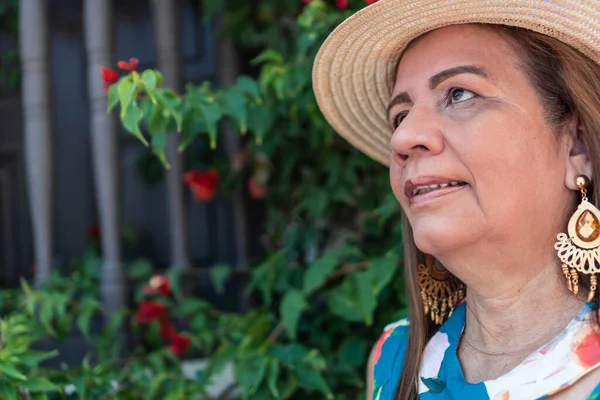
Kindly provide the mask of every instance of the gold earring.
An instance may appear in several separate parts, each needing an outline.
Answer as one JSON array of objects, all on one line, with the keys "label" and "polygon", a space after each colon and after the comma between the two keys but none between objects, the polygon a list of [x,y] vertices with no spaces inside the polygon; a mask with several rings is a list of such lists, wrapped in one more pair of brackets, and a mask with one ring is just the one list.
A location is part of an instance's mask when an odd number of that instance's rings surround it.
[{"label": "gold earring", "polygon": [[440,325],[451,315],[455,307],[464,297],[464,284],[450,273],[447,269],[439,268],[436,264],[436,260],[433,256],[426,254],[424,263],[418,265],[418,274],[419,284],[421,288],[421,295],[423,302],[425,315],[430,317],[435,324]]},{"label": "gold earring", "polygon": [[600,272],[600,211],[587,200],[587,189],[590,183],[589,178],[584,175],[579,175],[576,179],[576,185],[582,193],[581,203],[569,220],[567,229],[568,235],[562,232],[557,235],[557,241],[554,246],[558,257],[562,262],[562,271],[567,281],[567,287],[576,297],[579,292],[579,273],[590,276],[590,288],[587,301],[592,301],[596,295],[597,281],[596,274]]}]

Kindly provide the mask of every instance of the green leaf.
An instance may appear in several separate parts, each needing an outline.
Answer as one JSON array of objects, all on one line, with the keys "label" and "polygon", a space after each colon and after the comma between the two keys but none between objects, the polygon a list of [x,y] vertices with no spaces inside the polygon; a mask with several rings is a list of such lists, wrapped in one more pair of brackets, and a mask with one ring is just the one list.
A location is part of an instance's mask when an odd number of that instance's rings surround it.
[{"label": "green leaf", "polygon": [[149,355],[148,359],[150,366],[153,370],[153,372],[158,373],[163,373],[167,371],[167,366],[165,358],[160,353],[156,352]]},{"label": "green leaf", "polygon": [[56,317],[58,320],[62,320],[66,317],[67,307],[71,299],[70,298],[69,294],[59,294],[61,295],[56,295],[54,303]]},{"label": "green leaf", "polygon": [[338,351],[339,359],[341,364],[356,367],[360,367],[363,363],[367,356],[367,342],[363,339],[359,337],[355,336],[350,336],[343,341]]},{"label": "green leaf", "polygon": [[343,283],[329,292],[328,299],[329,310],[334,314],[348,321],[353,322],[363,321],[369,326],[372,322],[372,315],[375,309],[377,297],[373,291],[368,278],[364,273],[357,273],[345,279]]},{"label": "green leaf", "polygon": [[19,359],[22,363],[31,368],[37,367],[39,363],[45,360],[56,357],[59,353],[58,350],[44,351],[28,350],[26,353],[19,355]]},{"label": "green leaf", "polygon": [[200,112],[207,129],[208,136],[209,136],[211,150],[212,149],[216,148],[216,144],[218,128],[218,123],[220,120],[222,115],[219,107],[216,103],[204,102],[200,102],[198,105],[198,109]]},{"label": "green leaf", "polygon": [[156,131],[152,136],[151,143],[153,152],[158,158],[164,166],[168,169],[171,167],[166,158],[167,135],[165,131]]},{"label": "green leaf", "polygon": [[284,59],[283,55],[279,52],[273,49],[267,49],[262,52],[255,58],[250,62],[255,65],[263,63],[284,64]]},{"label": "green leaf", "polygon": [[[248,342],[249,347],[251,347],[256,343],[262,343],[268,336],[272,329],[274,321],[274,317],[269,313],[261,313],[257,312],[256,315],[253,315],[250,321],[245,330],[245,338]],[[238,352],[241,353],[244,343],[238,348]]]},{"label": "green leaf", "polygon": [[30,286],[24,277],[21,277],[20,281],[21,287],[25,294],[28,296],[32,295],[32,290]]},{"label": "green leaf", "polygon": [[121,109],[121,118],[123,118],[129,106],[133,101],[136,93],[136,88],[131,79],[127,78],[122,80],[113,86],[117,86],[118,93],[120,101]]},{"label": "green leaf", "polygon": [[250,106],[248,114],[248,128],[256,137],[257,144],[261,144],[263,140],[274,124],[274,113],[270,106],[264,103],[262,105]]},{"label": "green leaf", "polygon": [[227,344],[223,344],[214,352],[210,359],[210,361],[205,374],[203,376],[204,380],[202,380],[203,383],[207,383],[211,376],[220,374],[228,363],[230,363],[234,358],[236,354],[236,349],[234,346]]},{"label": "green leaf", "polygon": [[355,248],[346,244],[344,244],[339,247],[328,252],[316,261],[310,265],[304,276],[303,292],[307,295],[322,285],[323,285],[329,275],[336,270],[343,258],[355,253]]},{"label": "green leaf", "polygon": [[217,265],[210,268],[210,275],[212,283],[217,293],[222,294],[224,293],[224,285],[231,275],[232,270],[230,266],[224,265]]},{"label": "green leaf", "polygon": [[27,380],[26,376],[21,373],[15,366],[5,361],[0,361],[0,372],[14,379],[21,380]]},{"label": "green leaf", "polygon": [[158,80],[157,76],[155,71],[151,70],[146,70],[141,74],[141,79],[147,91],[149,92],[153,91],[156,87]]},{"label": "green leaf", "polygon": [[127,268],[127,276],[132,279],[145,281],[149,279],[152,275],[154,269],[151,260],[141,258],[136,260],[130,265]]},{"label": "green leaf", "polygon": [[50,334],[55,335],[55,332],[53,328],[51,323],[54,316],[54,312],[55,298],[53,295],[48,295],[40,305],[40,310],[39,317],[41,323],[44,327]]},{"label": "green leaf", "polygon": [[177,315],[182,316],[191,316],[198,313],[201,313],[211,308],[211,304],[206,301],[198,298],[193,298],[191,299],[187,299],[179,303],[175,310]]},{"label": "green leaf", "polygon": [[270,254],[266,261],[253,269],[251,274],[252,278],[250,283],[246,288],[246,294],[251,293],[256,287],[260,290],[263,298],[267,305],[270,305],[272,301],[274,285],[281,279],[281,275],[287,274],[287,261],[288,249],[284,248],[271,254]]},{"label": "green leaf", "polygon": [[308,212],[311,217],[317,220],[325,220],[327,217],[327,212],[331,204],[332,195],[330,191],[325,189],[317,189],[319,190],[314,190],[306,195],[304,199],[301,201],[300,208],[304,209]]},{"label": "green leaf", "polygon": [[234,121],[242,134],[246,133],[248,124],[247,105],[246,99],[242,93],[236,90],[230,90],[222,92],[220,99],[224,114],[231,117]]},{"label": "green leaf", "polygon": [[97,308],[93,305],[88,305],[81,310],[77,316],[76,322],[77,326],[80,330],[84,336],[86,340],[89,340],[90,324],[91,320],[95,313]]},{"label": "green leaf", "polygon": [[121,121],[126,130],[133,134],[136,137],[146,146],[148,146],[148,142],[142,133],[140,129],[139,124],[143,117],[143,113],[140,107],[138,107],[135,103],[131,103],[124,110],[121,114]]},{"label": "green leaf", "polygon": [[156,398],[159,394],[162,385],[171,377],[166,373],[159,373],[154,376],[151,383],[147,388],[146,398],[151,399]]},{"label": "green leaf", "polygon": [[164,81],[164,78],[162,73],[158,70],[154,70],[155,76],[156,74],[157,82],[157,88],[162,86]]},{"label": "green leaf", "polygon": [[174,296],[177,300],[181,301],[183,297],[183,294],[181,289],[181,285],[183,269],[178,266],[171,266],[166,274],[170,281],[171,286],[171,290]]},{"label": "green leaf", "polygon": [[235,84],[237,88],[246,94],[257,104],[261,104],[261,93],[259,83],[254,79],[248,76],[242,75],[237,78],[236,84]]},{"label": "green leaf", "polygon": [[148,122],[148,128],[151,135],[156,134],[160,132],[164,133],[167,131],[169,122],[168,117],[169,114],[167,112],[165,117],[164,108],[159,104],[154,105],[151,111]]},{"label": "green leaf", "polygon": [[115,312],[110,315],[108,323],[103,332],[104,336],[112,337],[116,337],[122,325],[126,315],[126,310],[120,310]]},{"label": "green leaf", "polygon": [[333,399],[333,395],[330,389],[321,372],[306,365],[302,364],[297,367],[296,371],[300,385],[307,388],[312,388],[320,391],[329,399]]},{"label": "green leaf", "polygon": [[250,395],[254,394],[263,380],[265,376],[269,359],[264,355],[257,354],[257,355],[238,361],[235,366],[235,382],[245,388]]},{"label": "green leaf", "polygon": [[188,104],[184,106],[182,128],[182,132],[178,149],[180,152],[186,149],[195,140],[199,133],[208,131],[206,125],[202,117],[194,105],[194,108]]},{"label": "green leaf", "polygon": [[182,103],[181,99],[176,93],[169,89],[156,89],[153,94],[157,101],[163,108],[176,122],[177,130],[179,133],[182,129],[183,116],[180,108]]},{"label": "green leaf", "polygon": [[270,355],[280,361],[285,365],[292,368],[295,368],[295,366],[307,357],[309,353],[307,349],[301,345],[296,343],[286,345],[279,345],[275,346],[270,349]]},{"label": "green leaf", "polygon": [[260,84],[263,92],[267,92],[271,88],[275,91],[278,100],[285,100],[286,88],[289,84],[289,76],[288,78],[286,67],[270,64],[264,66],[260,75]]},{"label": "green leaf", "polygon": [[190,325],[190,330],[197,334],[201,332],[206,330],[208,326],[208,323],[207,325],[208,320],[207,316],[203,314],[199,314],[195,316],[194,316],[189,323]]},{"label": "green leaf", "polygon": [[284,297],[280,305],[280,316],[287,331],[292,338],[296,337],[297,326],[303,311],[309,307],[303,293],[292,288]]},{"label": "green leaf", "polygon": [[81,371],[81,375],[75,379],[73,383],[76,389],[77,397],[78,399],[83,400],[87,399],[88,374],[88,372],[84,370],[85,371]]},{"label": "green leaf", "polygon": [[0,380],[0,399],[5,400],[17,400],[19,399],[18,390],[17,386],[4,380]]},{"label": "green leaf", "polygon": [[21,386],[33,392],[48,392],[57,391],[61,390],[60,387],[54,384],[47,379],[42,377],[37,377],[39,378],[34,378],[21,383]]},{"label": "green leaf", "polygon": [[111,111],[119,102],[120,101],[119,90],[119,85],[115,84],[114,84],[109,87],[108,96],[107,113]]},{"label": "green leaf", "polygon": [[280,398],[278,389],[277,384],[279,376],[280,368],[280,363],[275,359],[270,359],[268,364],[267,375],[267,384],[270,391],[274,398]]},{"label": "green leaf", "polygon": [[386,256],[370,260],[366,271],[370,279],[373,292],[377,295],[387,286],[392,279],[399,266],[399,258],[397,254],[391,253]]}]

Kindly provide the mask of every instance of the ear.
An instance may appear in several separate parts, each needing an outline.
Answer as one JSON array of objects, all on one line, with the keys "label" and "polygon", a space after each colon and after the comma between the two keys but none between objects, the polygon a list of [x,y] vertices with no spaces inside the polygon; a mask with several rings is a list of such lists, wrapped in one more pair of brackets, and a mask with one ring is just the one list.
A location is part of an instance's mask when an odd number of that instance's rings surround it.
[{"label": "ear", "polygon": [[593,180],[592,172],[592,168],[589,156],[589,151],[587,145],[583,139],[583,130],[578,118],[572,118],[564,127],[564,137],[566,141],[567,151],[565,170],[565,186],[572,190],[578,190],[575,184],[576,176],[584,174],[591,180]]}]

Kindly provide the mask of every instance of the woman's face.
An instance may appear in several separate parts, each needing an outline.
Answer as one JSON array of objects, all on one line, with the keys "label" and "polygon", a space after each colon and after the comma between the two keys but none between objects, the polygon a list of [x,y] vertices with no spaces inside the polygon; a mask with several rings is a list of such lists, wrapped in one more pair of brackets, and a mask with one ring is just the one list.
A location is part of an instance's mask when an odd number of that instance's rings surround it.
[{"label": "woman's face", "polygon": [[411,224],[417,246],[426,253],[437,255],[480,246],[492,251],[507,251],[506,244],[513,246],[510,251],[518,252],[520,246],[531,246],[533,242],[550,249],[573,199],[573,193],[565,185],[565,170],[569,154],[567,135],[561,135],[546,122],[540,98],[526,76],[519,68],[520,61],[510,42],[490,30],[472,24],[439,29],[419,39],[404,53],[398,68],[396,82],[389,109],[389,119],[394,131],[391,141],[391,185]]}]

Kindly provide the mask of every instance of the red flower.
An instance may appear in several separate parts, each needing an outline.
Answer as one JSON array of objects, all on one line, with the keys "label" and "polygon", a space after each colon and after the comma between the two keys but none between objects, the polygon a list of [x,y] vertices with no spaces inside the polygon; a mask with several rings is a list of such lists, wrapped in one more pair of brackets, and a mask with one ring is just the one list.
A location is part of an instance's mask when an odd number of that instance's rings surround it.
[{"label": "red flower", "polygon": [[575,349],[575,353],[579,360],[579,364],[586,368],[592,367],[600,362],[600,332],[594,331],[589,334],[578,343]]},{"label": "red flower", "polygon": [[117,67],[122,70],[128,71],[132,71],[136,70],[139,64],[139,60],[136,58],[130,58],[129,62],[125,61],[120,61],[117,63]]},{"label": "red flower", "polygon": [[248,185],[248,189],[251,197],[255,199],[263,199],[267,193],[267,189],[266,185],[262,184],[259,183],[257,179],[253,176],[249,178]]},{"label": "red flower", "polygon": [[101,73],[103,81],[103,86],[105,91],[108,91],[109,87],[113,84],[117,83],[119,81],[119,77],[117,71],[108,68],[102,67],[101,68]]},{"label": "red flower", "polygon": [[197,170],[192,170],[185,173],[183,178],[184,182],[190,189],[197,200],[202,201],[209,201],[215,196],[217,189],[217,185],[220,180],[219,173],[214,169],[210,169],[204,173]]},{"label": "red flower", "polygon": [[377,2],[379,0],[365,0],[365,1],[367,5],[371,5]]},{"label": "red flower", "polygon": [[348,0],[336,0],[336,4],[339,9],[346,9],[348,6]]},{"label": "red flower", "polygon": [[190,339],[187,335],[183,334],[174,334],[171,338],[171,344],[168,349],[175,355],[181,355],[187,352],[189,348],[190,344]]},{"label": "red flower", "polygon": [[159,335],[164,341],[168,341],[175,337],[177,333],[174,324],[170,321],[162,321],[160,322],[159,331]]},{"label": "red flower", "polygon": [[95,225],[90,226],[88,230],[88,238],[93,241],[97,241],[100,239],[100,235],[101,233],[100,228],[98,224],[93,224]]},{"label": "red flower", "polygon": [[146,294],[157,294],[164,297],[169,296],[171,287],[170,284],[170,280],[166,277],[159,275],[154,275],[150,280],[149,285],[145,285],[142,290]]},{"label": "red flower", "polygon": [[135,316],[136,320],[141,324],[149,324],[153,321],[162,319],[165,315],[166,311],[166,306],[162,303],[151,301],[142,301],[137,312]]}]

